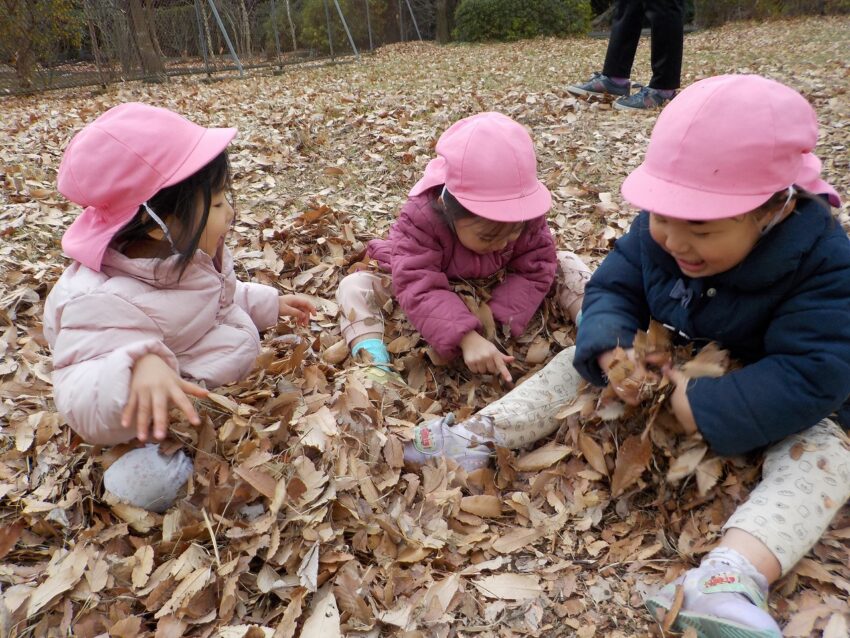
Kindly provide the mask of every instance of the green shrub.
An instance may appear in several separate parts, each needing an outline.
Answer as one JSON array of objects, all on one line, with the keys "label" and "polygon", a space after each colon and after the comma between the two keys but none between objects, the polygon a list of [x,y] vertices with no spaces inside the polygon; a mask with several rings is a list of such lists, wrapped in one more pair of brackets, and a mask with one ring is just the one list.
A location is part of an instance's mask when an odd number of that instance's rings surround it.
[{"label": "green shrub", "polygon": [[[305,0],[300,14],[301,28],[300,43],[324,52],[329,51],[327,22],[323,0]],[[368,46],[368,33],[365,10],[363,0],[339,0],[340,7],[357,46],[362,49]],[[332,0],[328,0],[332,36],[335,53],[351,53],[349,41]],[[384,23],[388,9],[386,0],[368,0],[373,33]]]},{"label": "green shrub", "polygon": [[512,41],[539,36],[557,36],[580,33],[585,33],[589,28],[592,13],[589,0],[462,0],[455,13],[455,22],[454,39],[464,41]]},{"label": "green shrub", "polygon": [[825,14],[841,14],[850,12],[850,0],[695,0],[696,15],[695,20],[702,27],[716,26],[729,21],[747,19],[760,19],[800,15]]}]

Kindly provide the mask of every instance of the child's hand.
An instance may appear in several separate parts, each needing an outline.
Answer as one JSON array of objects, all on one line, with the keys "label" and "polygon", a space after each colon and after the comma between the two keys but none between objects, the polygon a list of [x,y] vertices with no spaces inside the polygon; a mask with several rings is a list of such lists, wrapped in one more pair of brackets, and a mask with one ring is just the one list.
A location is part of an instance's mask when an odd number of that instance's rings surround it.
[{"label": "child's hand", "polygon": [[293,317],[299,325],[305,326],[308,325],[310,316],[315,315],[316,310],[313,304],[305,297],[298,295],[281,295],[279,298],[279,315]]},{"label": "child's hand", "polygon": [[200,420],[187,394],[203,398],[209,393],[204,388],[183,379],[156,354],[150,353],[137,360],[133,368],[128,402],[122,414],[121,425],[125,428],[131,427],[135,423],[138,440],[143,441],[147,440],[152,419],[154,439],[163,440],[167,433],[169,418],[168,411],[171,404],[179,408],[193,425],[200,425]]},{"label": "child's hand", "polygon": [[494,344],[475,331],[471,331],[464,336],[460,343],[465,363],[472,372],[480,374],[490,373],[499,375],[508,383],[512,383],[512,378],[507,368],[507,364],[514,361],[514,357],[506,355],[499,350]]},{"label": "child's hand", "polygon": [[699,432],[687,396],[687,386],[690,378],[683,373],[678,369],[667,365],[664,369],[664,374],[668,379],[676,385],[670,398],[670,409],[681,425],[686,434],[691,434]]},{"label": "child's hand", "polygon": [[[645,382],[658,380],[658,376],[649,370],[641,363],[636,360],[634,348],[625,350],[616,348],[599,355],[597,360],[604,374],[609,377],[609,384],[617,396],[628,405],[639,405],[641,388]],[[620,379],[610,379],[609,372],[614,365],[619,353],[621,359],[623,352],[633,367],[628,375]]]}]

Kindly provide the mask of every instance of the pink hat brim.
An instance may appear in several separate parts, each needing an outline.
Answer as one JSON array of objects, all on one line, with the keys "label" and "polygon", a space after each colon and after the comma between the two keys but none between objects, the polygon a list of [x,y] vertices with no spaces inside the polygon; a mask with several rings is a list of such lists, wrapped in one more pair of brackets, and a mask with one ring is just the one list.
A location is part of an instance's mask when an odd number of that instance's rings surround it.
[{"label": "pink hat brim", "polygon": [[174,185],[196,173],[218,156],[228,145],[237,133],[237,128],[207,128],[199,139],[197,144],[184,161],[160,188]]},{"label": "pink hat brim", "polygon": [[551,209],[552,203],[551,194],[546,186],[538,180],[536,189],[531,193],[522,197],[504,200],[490,201],[474,200],[456,193],[449,188],[449,192],[468,210],[478,216],[497,222],[512,223],[525,221],[543,216]]},{"label": "pink hat brim", "polygon": [[[135,215],[143,202],[139,201],[120,210],[111,210],[107,217],[97,207],[89,206],[76,218],[63,235],[61,242],[64,254],[94,271],[100,271],[104,254],[113,238]],[[157,190],[176,184],[197,172],[212,161],[226,148],[238,131],[234,128],[214,128],[206,130],[183,162],[165,181]],[[156,194],[154,191],[148,198]]]},{"label": "pink hat brim", "polygon": [[627,177],[621,186],[621,194],[629,203],[641,209],[664,216],[692,221],[706,221],[731,217],[751,211],[767,201],[776,191],[748,194],[725,194],[705,191],[674,183],[651,175],[642,164]]}]

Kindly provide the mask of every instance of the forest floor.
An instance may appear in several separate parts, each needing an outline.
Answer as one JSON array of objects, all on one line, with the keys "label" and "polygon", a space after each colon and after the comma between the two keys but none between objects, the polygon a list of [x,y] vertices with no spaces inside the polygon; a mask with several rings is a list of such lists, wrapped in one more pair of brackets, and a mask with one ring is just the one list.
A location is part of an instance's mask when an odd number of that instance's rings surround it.
[{"label": "forest floor", "polygon": [[[437,136],[458,118],[485,110],[501,110],[530,128],[536,143],[541,177],[554,194],[550,222],[559,244],[596,265],[635,215],[618,194],[621,181],[642,159],[656,115],[621,112],[572,98],[564,88],[600,68],[607,42],[586,38],[472,46],[411,43],[384,47],[361,62],[287,69],[286,75],[256,75],[205,83],[192,76],[161,85],[135,83],[3,99],[0,108],[0,636],[364,636],[648,636],[662,633],[641,604],[644,596],[697,561],[718,539],[721,525],[758,477],[757,457],[726,461],[711,480],[664,480],[673,455],[659,446],[624,486],[613,489],[632,425],[565,416],[562,427],[539,451],[501,452],[494,468],[468,475],[444,463],[413,471],[402,467],[400,452],[413,424],[449,410],[465,416],[506,392],[495,379],[470,375],[462,365],[433,366],[424,344],[396,308],[388,308],[387,337],[409,387],[372,388],[339,344],[335,285],[362,258],[366,240],[383,234],[432,155]],[[308,329],[282,324],[265,335],[257,372],[200,403],[205,424],[196,430],[175,416],[170,446],[191,449],[196,469],[186,497],[162,517],[103,499],[102,470],[119,451],[87,446],[67,428],[51,402],[50,355],[40,327],[44,299],[65,266],[58,240],[77,210],[55,191],[56,168],[71,135],[108,108],[127,100],[169,107],[206,126],[237,126],[240,133],[230,148],[239,218],[229,241],[242,277],[315,296],[321,310]],[[683,83],[722,73],[760,73],[791,85],[811,100],[819,114],[824,175],[846,196],[850,193],[850,17],[735,24],[686,35]],[[769,603],[788,637],[847,635],[850,588],[850,510],[845,506],[815,549],[775,587]],[[518,358],[511,371],[520,379],[572,342],[575,330],[549,301],[522,339],[501,344]],[[639,50],[634,79],[648,81],[648,40]],[[847,228],[847,205],[838,215]],[[473,301],[475,288],[459,291]]]}]

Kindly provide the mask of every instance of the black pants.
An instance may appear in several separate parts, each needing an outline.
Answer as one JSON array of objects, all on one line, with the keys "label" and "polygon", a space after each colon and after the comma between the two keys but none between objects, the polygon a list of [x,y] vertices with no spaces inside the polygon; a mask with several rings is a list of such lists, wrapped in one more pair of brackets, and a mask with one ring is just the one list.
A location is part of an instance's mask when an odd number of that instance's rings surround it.
[{"label": "black pants", "polygon": [[606,76],[612,77],[629,78],[640,36],[644,14],[648,19],[651,31],[651,64],[653,75],[649,84],[651,88],[666,90],[680,88],[683,46],[684,0],[617,0],[603,71]]}]

